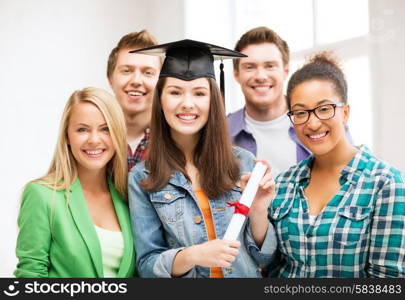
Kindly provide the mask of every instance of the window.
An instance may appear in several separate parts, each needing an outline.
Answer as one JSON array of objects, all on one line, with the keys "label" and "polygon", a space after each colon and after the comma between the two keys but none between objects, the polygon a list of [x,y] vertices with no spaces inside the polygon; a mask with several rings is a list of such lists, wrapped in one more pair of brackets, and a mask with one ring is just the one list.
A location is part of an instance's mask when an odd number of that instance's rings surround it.
[{"label": "window", "polygon": [[313,15],[312,0],[255,0],[251,1],[237,0],[235,9],[236,31],[235,41],[245,32],[252,28],[260,26],[265,26],[274,30],[289,43],[289,47],[295,51],[311,48],[313,44]]},{"label": "window", "polygon": [[337,42],[361,36],[368,35],[368,0],[358,0],[354,1],[348,0],[325,0],[319,1],[314,1],[314,9],[316,21],[316,28],[313,29],[316,33],[315,39],[315,44],[321,44]]}]

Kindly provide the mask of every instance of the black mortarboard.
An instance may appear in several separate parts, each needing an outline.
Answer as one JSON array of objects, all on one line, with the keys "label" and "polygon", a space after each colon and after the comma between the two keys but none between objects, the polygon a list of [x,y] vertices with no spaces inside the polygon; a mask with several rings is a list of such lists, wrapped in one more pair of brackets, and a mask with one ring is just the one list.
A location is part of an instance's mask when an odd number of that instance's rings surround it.
[{"label": "black mortarboard", "polygon": [[244,54],[222,47],[206,43],[187,39],[179,41],[163,44],[141,49],[129,51],[132,53],[137,53],[153,55],[162,55],[166,52],[166,56],[161,69],[159,77],[173,77],[188,81],[203,77],[209,77],[215,79],[215,75],[213,62],[217,59],[221,59],[220,71],[220,89],[224,98],[224,82],[223,65],[222,60],[228,58],[234,58],[247,57]]}]

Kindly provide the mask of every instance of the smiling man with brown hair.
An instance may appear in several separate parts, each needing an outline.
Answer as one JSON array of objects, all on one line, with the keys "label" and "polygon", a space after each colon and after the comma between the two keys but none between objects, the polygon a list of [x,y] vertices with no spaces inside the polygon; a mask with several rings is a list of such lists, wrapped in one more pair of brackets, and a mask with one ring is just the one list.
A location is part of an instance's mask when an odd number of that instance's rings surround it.
[{"label": "smiling man with brown hair", "polygon": [[124,112],[127,129],[128,153],[128,172],[135,165],[146,158],[148,152],[149,130],[153,92],[156,84],[161,66],[161,61],[158,57],[128,52],[131,50],[157,45],[156,39],[146,30],[129,33],[121,38],[117,45],[111,52],[109,56],[107,68],[107,78],[112,89]]},{"label": "smiling man with brown hair", "polygon": [[308,156],[309,152],[298,142],[287,116],[287,106],[283,90],[285,81],[289,72],[289,48],[286,42],[272,30],[265,27],[259,27],[250,30],[241,36],[234,49],[248,56],[234,60],[234,77],[240,85],[245,98],[245,107],[229,115],[228,119],[231,130],[231,136],[234,143],[250,151],[256,156],[269,162],[272,167],[273,177]]}]

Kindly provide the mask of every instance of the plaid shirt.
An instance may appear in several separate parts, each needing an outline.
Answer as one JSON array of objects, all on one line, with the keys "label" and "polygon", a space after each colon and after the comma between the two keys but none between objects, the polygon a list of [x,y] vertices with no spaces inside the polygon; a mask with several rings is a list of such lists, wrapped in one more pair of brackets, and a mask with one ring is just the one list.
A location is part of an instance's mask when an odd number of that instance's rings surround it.
[{"label": "plaid shirt", "polygon": [[371,154],[365,146],[361,146],[357,154],[341,172],[340,182],[341,186],[338,192],[318,215],[312,225],[310,224],[308,203],[304,194],[305,187],[309,184],[312,156],[278,176],[276,180],[277,194],[269,209],[269,216],[276,228],[278,243],[278,255],[270,271],[270,276],[281,277],[405,277],[405,182],[403,175],[397,170],[388,166]]},{"label": "plaid shirt", "polygon": [[132,153],[131,148],[128,144],[128,155],[127,159],[128,165],[128,172],[138,163],[146,159],[149,150],[148,146],[150,129],[151,128],[147,127],[144,132],[144,136],[143,138],[138,145],[134,153]]}]

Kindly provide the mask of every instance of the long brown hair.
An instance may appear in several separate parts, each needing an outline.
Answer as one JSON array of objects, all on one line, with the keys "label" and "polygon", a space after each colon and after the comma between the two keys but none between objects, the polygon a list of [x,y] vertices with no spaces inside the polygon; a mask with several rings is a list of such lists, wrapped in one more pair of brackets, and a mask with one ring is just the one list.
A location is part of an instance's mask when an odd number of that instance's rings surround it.
[{"label": "long brown hair", "polygon": [[[233,187],[239,178],[239,163],[233,153],[231,143],[228,132],[228,127],[222,97],[218,87],[214,79],[208,78],[210,86],[210,108],[207,123],[201,130],[199,140],[194,151],[194,163],[199,172],[200,183],[202,188],[210,199],[215,199],[223,195]],[[188,180],[190,180],[185,169],[186,161],[185,156],[172,138],[170,128],[165,118],[161,104],[161,94],[166,81],[165,78],[160,78],[157,83],[153,100],[151,124],[151,130],[150,151],[146,163],[146,167],[150,172],[148,177],[142,181],[142,186],[149,191],[156,191],[166,185],[174,171],[178,171],[184,174]]]}]

